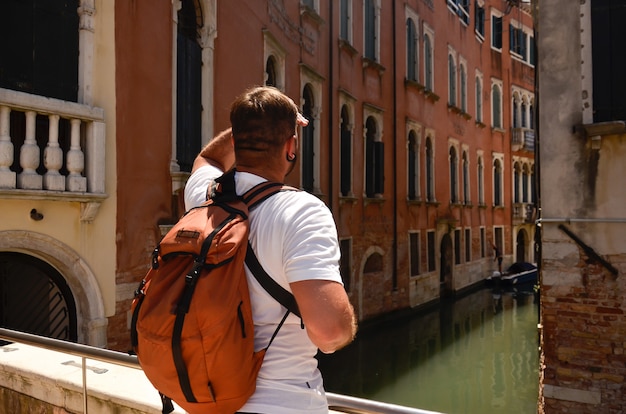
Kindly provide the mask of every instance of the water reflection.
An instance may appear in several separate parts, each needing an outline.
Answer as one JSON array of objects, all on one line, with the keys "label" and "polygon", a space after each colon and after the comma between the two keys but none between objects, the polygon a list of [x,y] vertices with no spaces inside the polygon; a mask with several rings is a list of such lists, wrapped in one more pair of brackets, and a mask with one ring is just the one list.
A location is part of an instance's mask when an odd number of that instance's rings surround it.
[{"label": "water reflection", "polygon": [[451,414],[464,413],[490,413],[523,414],[536,412],[538,385],[538,352],[537,329],[538,307],[531,287],[517,292],[482,289],[455,301],[442,304],[436,310],[361,333],[352,345],[332,355],[320,357],[320,367],[324,375],[326,387],[329,391]]}]

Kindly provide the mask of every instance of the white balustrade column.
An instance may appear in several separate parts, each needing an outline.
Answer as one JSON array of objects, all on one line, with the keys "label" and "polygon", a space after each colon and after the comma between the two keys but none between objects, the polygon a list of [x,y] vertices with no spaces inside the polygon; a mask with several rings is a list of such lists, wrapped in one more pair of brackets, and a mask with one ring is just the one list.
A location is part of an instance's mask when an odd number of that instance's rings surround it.
[{"label": "white balustrade column", "polygon": [[43,188],[47,190],[52,190],[65,191],[65,177],[62,176],[59,171],[63,164],[63,152],[58,143],[59,119],[59,115],[49,115],[49,130],[48,143],[44,151],[44,155],[43,159],[44,165],[47,170],[43,179]]},{"label": "white balustrade column", "polygon": [[0,106],[0,188],[12,189],[16,188],[16,173],[10,170],[10,168],[14,161],[14,147],[11,141],[10,134],[10,108],[6,106]]},{"label": "white balustrade column", "polygon": [[66,164],[69,174],[67,177],[67,190],[74,192],[86,192],[86,178],[82,176],[84,168],[84,154],[80,146],[80,124],[82,122],[78,119],[70,119],[71,129],[71,144],[70,149],[67,154],[67,159]]},{"label": "white balustrade column", "polygon": [[42,185],[43,177],[35,171],[39,167],[40,161],[40,149],[37,144],[35,136],[36,118],[36,113],[33,111],[26,111],[26,127],[25,140],[20,152],[20,165],[23,170],[17,177],[17,187],[23,189],[42,190]]}]

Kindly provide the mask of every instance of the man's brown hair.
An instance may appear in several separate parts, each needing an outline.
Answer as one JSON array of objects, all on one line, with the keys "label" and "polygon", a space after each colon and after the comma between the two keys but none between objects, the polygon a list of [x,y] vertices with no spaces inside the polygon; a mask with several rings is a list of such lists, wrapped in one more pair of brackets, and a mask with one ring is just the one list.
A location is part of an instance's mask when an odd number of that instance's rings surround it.
[{"label": "man's brown hair", "polygon": [[299,109],[291,99],[274,87],[255,87],[246,91],[234,101],[231,107],[230,118],[234,143],[235,153],[248,152],[267,153],[283,145],[296,131],[296,120]]}]

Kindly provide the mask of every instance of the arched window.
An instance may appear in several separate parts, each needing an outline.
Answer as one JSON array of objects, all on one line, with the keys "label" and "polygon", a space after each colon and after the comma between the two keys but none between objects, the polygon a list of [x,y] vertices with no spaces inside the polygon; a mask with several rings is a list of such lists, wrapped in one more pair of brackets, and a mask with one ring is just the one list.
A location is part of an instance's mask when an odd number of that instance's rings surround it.
[{"label": "arched window", "polygon": [[495,128],[502,128],[502,102],[501,89],[499,85],[494,83],[492,87],[492,126]]},{"label": "arched window", "polygon": [[434,179],[434,155],[432,139],[429,136],[426,140],[425,151],[425,157],[426,161],[425,165],[426,173],[426,195],[427,201],[431,202],[435,202]]},{"label": "arched window", "polygon": [[383,161],[383,144],[380,140],[379,129],[376,120],[373,116],[369,116],[366,121],[365,136],[365,185],[366,197],[371,198],[382,195],[383,191],[384,164]]},{"label": "arched window", "polygon": [[482,110],[482,79],[478,76],[476,76],[475,81],[476,82],[475,87],[475,96],[476,116],[476,120],[477,122],[481,122],[483,121]]},{"label": "arched window", "polygon": [[267,59],[265,72],[266,76],[265,85],[270,86],[277,87],[277,77],[276,64],[276,60],[274,56],[271,56]]},{"label": "arched window", "polygon": [[341,136],[340,149],[341,151],[340,156],[341,162],[340,166],[341,188],[341,195],[345,197],[351,195],[352,169],[351,163],[352,155],[352,136],[351,125],[349,115],[348,108],[345,104],[341,110]]},{"label": "arched window", "polygon": [[450,189],[451,203],[455,204],[459,202],[458,197],[458,159],[456,149],[451,145],[449,152],[449,158],[450,180]]},{"label": "arched window", "polygon": [[527,203],[531,201],[529,195],[529,183],[530,177],[529,166],[525,164],[523,168],[522,175],[522,202]]},{"label": "arched window", "polygon": [[419,148],[417,136],[415,131],[411,130],[408,137],[408,198],[411,200],[419,199],[420,194],[419,187]]},{"label": "arched window", "polygon": [[412,18],[408,18],[406,22],[406,27],[407,31],[406,35],[407,49],[407,79],[413,81],[418,81],[418,72],[417,45],[418,39],[416,27]]},{"label": "arched window", "polygon": [[433,91],[433,57],[432,42],[430,37],[428,34],[424,34],[424,81],[425,87],[427,91]]},{"label": "arched window", "polygon": [[464,151],[462,156],[463,170],[463,201],[465,205],[469,205],[471,203],[470,188],[470,183],[469,162],[468,155],[466,151]]},{"label": "arched window", "polygon": [[457,106],[457,101],[456,78],[456,64],[453,56],[450,53],[448,56],[449,83],[449,92],[448,103],[453,106]]},{"label": "arched window", "polygon": [[518,203],[522,202],[521,197],[520,189],[521,177],[521,170],[520,165],[517,161],[514,165],[514,203]]},{"label": "arched window", "polygon": [[479,157],[477,162],[478,179],[478,201],[480,205],[484,205],[485,204],[484,193],[484,168],[483,161],[482,157]]},{"label": "arched window", "polygon": [[201,92],[202,68],[202,48],[198,42],[199,18],[201,14],[198,3],[193,0],[182,0],[182,8],[178,11],[177,40],[177,82],[176,86],[177,100],[176,125],[177,129],[176,144],[176,155],[181,171],[190,172],[194,161],[201,148],[201,134],[202,112]]},{"label": "arched window", "polygon": [[513,128],[519,128],[520,126],[520,117],[519,112],[520,112],[518,99],[517,95],[514,95],[512,102],[512,108],[513,124]]},{"label": "arched window", "polygon": [[523,100],[521,104],[521,127],[523,128],[527,128],[527,127],[528,121],[527,123],[528,115],[528,108],[526,100]]},{"label": "arched window", "polygon": [[315,147],[314,122],[314,112],[313,110],[315,106],[314,97],[311,87],[308,83],[304,88],[303,93],[303,99],[304,103],[302,109],[303,115],[309,120],[309,124],[302,129],[302,162],[302,188],[306,191],[313,192],[314,188],[314,171],[315,155],[314,151]]},{"label": "arched window", "polygon": [[501,161],[499,159],[495,159],[493,165],[493,182],[494,204],[496,206],[503,206],[502,183],[503,185],[502,174],[503,174]]},{"label": "arched window", "polygon": [[461,64],[460,67],[460,106],[461,110],[465,113],[467,112],[467,77],[466,72],[465,65]]}]

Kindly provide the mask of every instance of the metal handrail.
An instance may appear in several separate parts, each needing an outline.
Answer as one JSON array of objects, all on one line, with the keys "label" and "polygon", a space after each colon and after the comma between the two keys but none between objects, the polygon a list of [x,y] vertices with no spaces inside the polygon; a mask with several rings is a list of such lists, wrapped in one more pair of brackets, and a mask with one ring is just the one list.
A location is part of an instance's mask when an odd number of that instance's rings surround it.
[{"label": "metal handrail", "polygon": [[[0,328],[0,339],[11,341],[59,352],[64,352],[82,358],[83,404],[83,412],[87,414],[86,358],[92,359],[140,370],[142,369],[136,356],[120,352],[61,340],[25,333],[4,328]],[[335,411],[351,414],[372,414],[377,413],[410,414],[441,414],[435,412],[418,409],[353,397],[331,393],[327,393],[329,408]]]}]

